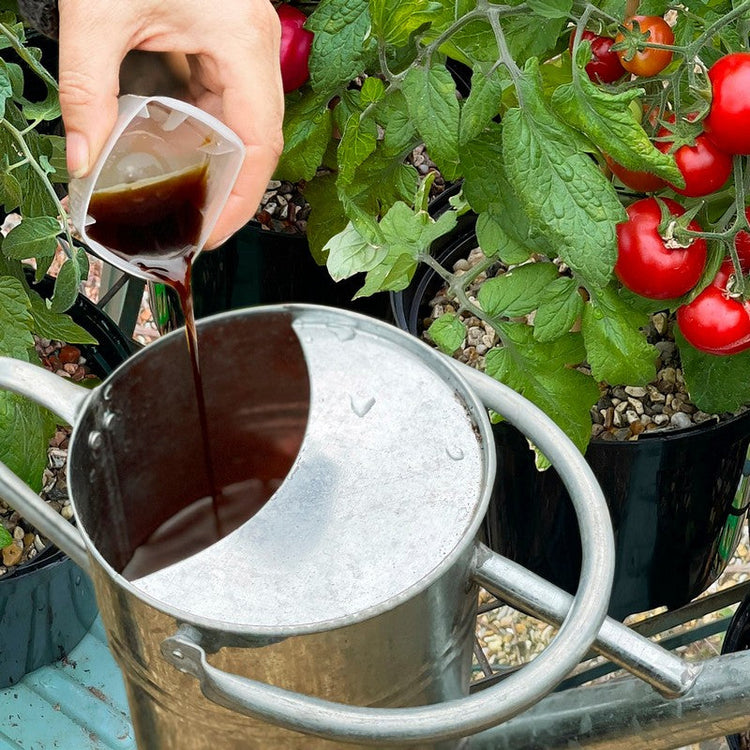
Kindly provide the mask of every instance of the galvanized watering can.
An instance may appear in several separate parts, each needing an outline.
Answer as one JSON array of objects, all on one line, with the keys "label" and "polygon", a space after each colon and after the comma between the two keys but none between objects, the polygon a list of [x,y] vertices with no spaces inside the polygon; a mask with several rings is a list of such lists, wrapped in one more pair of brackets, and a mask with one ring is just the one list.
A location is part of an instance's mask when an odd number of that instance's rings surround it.
[{"label": "galvanized watering can", "polygon": [[[210,492],[201,445],[194,390],[183,331],[165,336],[131,358],[94,391],[83,390],[37,367],[0,358],[0,385],[36,400],[73,425],[68,471],[77,529],[63,521],[1,464],[0,494],[91,573],[112,652],[123,670],[138,746],[143,750],[222,748],[302,749],[381,745],[438,748],[466,747],[470,736],[523,711],[556,686],[590,648],[605,617],[613,568],[612,536],[604,499],[580,453],[544,415],[506,387],[454,362],[392,326],[352,313],[315,306],[287,305],[230,312],[199,321],[198,328],[213,466],[220,488],[251,480],[263,483],[270,498],[247,520],[218,542],[201,544],[200,524],[187,523],[187,533],[199,529],[194,553],[124,577],[134,553],[162,523]],[[468,695],[477,584],[498,591],[535,586],[476,540],[496,466],[486,407],[499,411],[522,430],[555,464],[577,505],[584,550],[581,585],[575,598],[548,590],[560,619],[570,612],[552,646],[520,672],[478,694]],[[599,635],[616,652],[620,632]]]}]

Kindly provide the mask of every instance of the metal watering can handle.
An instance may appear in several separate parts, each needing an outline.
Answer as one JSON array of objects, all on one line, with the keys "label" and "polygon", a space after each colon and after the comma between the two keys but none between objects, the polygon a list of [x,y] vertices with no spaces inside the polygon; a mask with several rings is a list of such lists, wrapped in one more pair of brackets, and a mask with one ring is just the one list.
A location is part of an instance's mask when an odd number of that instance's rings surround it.
[{"label": "metal watering can handle", "polygon": [[[533,705],[557,686],[588,652],[605,619],[614,572],[614,547],[612,531],[605,499],[591,470],[576,447],[546,415],[515,392],[479,372],[455,363],[457,369],[488,407],[495,410],[524,432],[555,466],[569,492],[577,513],[582,542],[583,562],[579,588],[563,624],[552,644],[535,660],[501,682],[468,697],[440,704],[405,708],[374,708],[350,706],[307,696],[223,672],[208,664],[200,632],[188,625],[162,643],[162,655],[177,668],[196,677],[206,698],[235,711],[294,730],[327,738],[362,743],[403,744],[463,737],[501,723]],[[478,543],[475,556],[474,578],[488,588],[502,590],[506,587],[499,571],[506,571],[501,558]]]},{"label": "metal watering can handle", "polygon": [[[0,388],[12,391],[48,408],[69,424],[74,424],[84,402],[92,391],[71,383],[39,366],[9,358],[0,357]],[[85,571],[89,567],[86,549],[79,532],[72,525],[53,510],[6,466],[0,461],[0,496],[28,521],[38,528]]]}]

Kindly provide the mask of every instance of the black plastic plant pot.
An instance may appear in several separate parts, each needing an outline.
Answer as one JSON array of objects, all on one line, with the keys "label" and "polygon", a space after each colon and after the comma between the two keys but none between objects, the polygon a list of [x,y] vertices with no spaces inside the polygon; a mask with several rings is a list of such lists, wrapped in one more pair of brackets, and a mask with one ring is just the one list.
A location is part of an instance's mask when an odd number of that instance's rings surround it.
[{"label": "black plastic plant pot", "polygon": [[[728,626],[722,647],[722,654],[732,653],[750,649],[750,593],[744,598],[735,612]],[[729,735],[726,738],[730,750],[750,750],[750,728],[745,733]]]},{"label": "black plastic plant pot", "polygon": [[[88,576],[60,550],[50,544],[35,557],[0,579],[0,689],[15,684],[27,673],[61,659],[74,648],[89,629],[98,612],[93,586]],[[112,320],[89,300],[80,295],[68,314],[97,339],[98,345],[80,347],[94,373],[104,379],[138,347]],[[34,287],[44,296],[51,294],[53,280],[47,278]]]},{"label": "black plastic plant pot", "polygon": [[[226,243],[215,250],[202,252],[196,260],[193,271],[192,290],[196,318],[230,310],[259,305],[294,302],[326,305],[351,310],[384,320],[391,314],[388,296],[382,293],[367,298],[351,299],[362,285],[362,278],[351,278],[335,283],[324,266],[319,266],[312,257],[305,235],[277,232],[264,229],[258,224],[251,221]],[[152,284],[150,288],[152,310],[160,332],[165,333],[184,324],[184,318],[175,292],[161,284]]]},{"label": "black plastic plant pot", "polygon": [[[609,614],[618,619],[660,606],[679,607],[700,594],[720,575],[735,550],[747,510],[743,491],[739,491],[750,440],[750,411],[720,423],[712,422],[682,430],[643,434],[637,441],[592,440],[585,455],[607,498],[615,533],[616,569]],[[573,593],[579,577],[581,555],[578,529],[567,492],[554,469],[538,472],[526,439],[509,424],[501,422],[493,426],[498,465],[493,497],[484,523],[487,542],[495,550]],[[415,335],[420,335],[429,312],[429,302],[443,284],[435,272],[421,265],[409,288],[391,296],[396,324]],[[462,216],[454,233],[435,242],[432,252],[448,269],[477,245],[473,216]]]}]

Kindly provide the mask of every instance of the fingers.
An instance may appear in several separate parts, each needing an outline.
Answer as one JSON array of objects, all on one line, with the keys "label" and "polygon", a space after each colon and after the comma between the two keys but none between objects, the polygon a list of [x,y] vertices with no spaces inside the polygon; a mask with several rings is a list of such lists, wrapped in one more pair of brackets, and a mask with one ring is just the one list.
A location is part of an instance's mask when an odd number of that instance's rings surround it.
[{"label": "fingers", "polygon": [[251,23],[246,34],[237,34],[230,45],[220,45],[207,54],[191,61],[195,84],[203,89],[196,97],[197,105],[222,119],[242,140],[246,148],[245,160],[233,190],[207,244],[208,249],[219,245],[254,216],[283,149],[282,127],[284,110],[284,97],[279,62],[280,27],[277,14],[266,0],[257,0],[252,4]]},{"label": "fingers", "polygon": [[[105,0],[97,4],[88,3],[77,0],[59,0],[60,28],[59,91],[60,104],[65,127],[68,170],[72,177],[82,177],[87,173],[101,150],[113,127],[117,116],[117,97],[119,89],[119,67],[128,48],[128,28],[122,21],[116,5]],[[113,11],[107,17],[106,9]]]}]

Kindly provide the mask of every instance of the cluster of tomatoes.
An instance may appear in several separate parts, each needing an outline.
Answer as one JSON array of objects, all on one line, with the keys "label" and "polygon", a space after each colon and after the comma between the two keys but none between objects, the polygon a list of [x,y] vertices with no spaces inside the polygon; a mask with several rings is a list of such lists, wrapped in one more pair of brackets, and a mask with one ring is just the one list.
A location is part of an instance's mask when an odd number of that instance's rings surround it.
[{"label": "cluster of tomatoes", "polygon": [[[607,165],[623,184],[637,192],[652,193],[667,188],[686,197],[706,196],[722,188],[732,173],[733,155],[750,155],[750,52],[726,54],[709,69],[708,76],[711,86],[711,107],[699,124],[692,113],[678,123],[672,114],[657,129],[654,145],[665,153],[672,153],[685,185],[670,185],[655,174],[628,170],[604,155]],[[685,210],[677,201],[667,198],[646,197],[627,206],[627,220],[617,226],[618,254],[615,273],[624,286],[641,296],[658,300],[671,300],[689,294],[703,278],[707,260],[707,247],[704,239],[674,232],[678,225],[690,232],[702,232],[699,224],[685,216]],[[733,354],[750,348],[750,303],[743,294],[744,284],[737,277],[733,261],[727,257],[709,284],[691,301],[678,307],[676,317],[681,333],[695,348],[717,355]],[[627,29],[635,29],[630,48],[623,33],[612,39],[585,30],[582,37],[591,43],[592,58],[585,68],[591,80],[614,84],[627,73],[639,76],[655,76],[672,61],[673,31],[664,19],[656,16],[636,16],[623,23]],[[740,231],[734,241],[743,274],[750,270],[750,234]],[[644,48],[636,43],[639,35],[648,42],[662,46]]]}]

